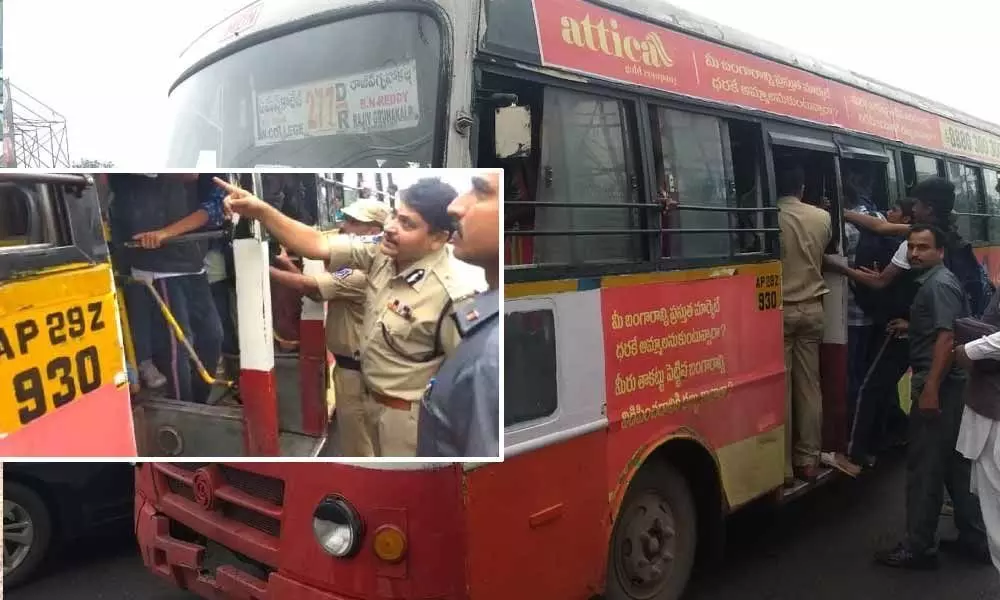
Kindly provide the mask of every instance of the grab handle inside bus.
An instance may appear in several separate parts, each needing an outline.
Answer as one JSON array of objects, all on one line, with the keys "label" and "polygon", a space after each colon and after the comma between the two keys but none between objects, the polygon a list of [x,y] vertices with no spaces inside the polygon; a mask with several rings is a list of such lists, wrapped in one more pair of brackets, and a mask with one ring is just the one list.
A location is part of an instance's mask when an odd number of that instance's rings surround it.
[{"label": "grab handle inside bus", "polygon": [[[228,227],[227,229],[191,233],[182,235],[167,239],[162,242],[164,246],[177,244],[219,239],[225,239],[230,237],[230,231]],[[129,240],[123,243],[123,247],[133,249],[143,249],[138,242]]]}]

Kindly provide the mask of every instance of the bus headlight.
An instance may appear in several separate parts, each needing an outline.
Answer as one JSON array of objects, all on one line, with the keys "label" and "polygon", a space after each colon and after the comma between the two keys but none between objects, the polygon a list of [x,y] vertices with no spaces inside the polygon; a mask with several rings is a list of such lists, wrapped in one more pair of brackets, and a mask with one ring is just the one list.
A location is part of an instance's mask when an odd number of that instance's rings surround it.
[{"label": "bus headlight", "polygon": [[354,555],[360,547],[363,530],[363,522],[355,509],[342,497],[334,495],[325,498],[316,508],[313,515],[313,528],[315,537],[324,550],[333,556],[340,558],[346,558]]}]

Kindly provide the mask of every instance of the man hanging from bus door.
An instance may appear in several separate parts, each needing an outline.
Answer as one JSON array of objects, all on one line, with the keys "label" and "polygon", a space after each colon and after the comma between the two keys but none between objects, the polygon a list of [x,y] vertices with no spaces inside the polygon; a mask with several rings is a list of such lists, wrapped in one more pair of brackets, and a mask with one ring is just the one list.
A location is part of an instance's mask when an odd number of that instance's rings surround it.
[{"label": "man hanging from bus door", "polygon": [[798,487],[797,479],[813,480],[818,476],[822,437],[822,394],[820,384],[819,352],[824,333],[823,297],[830,292],[822,273],[823,257],[833,235],[830,215],[826,210],[804,203],[805,175],[801,166],[787,164],[778,174],[778,201],[782,256],[784,340],[787,396],[785,484],[790,488]]},{"label": "man hanging from bus door", "polygon": [[[227,240],[220,238],[208,241],[205,261],[206,275],[222,329],[222,339],[220,364],[216,370],[216,376],[225,379],[230,379],[236,376],[239,351],[238,338],[236,329],[235,296],[233,287],[234,269],[232,250]],[[221,202],[226,194],[213,183],[214,176],[224,177],[223,174],[201,173],[198,179],[198,194],[201,201],[211,207],[221,207]],[[239,404],[234,397],[226,395],[216,401],[223,404]],[[205,365],[210,369],[215,366]]]},{"label": "man hanging from bus door", "polygon": [[454,351],[460,341],[460,335],[451,314],[454,302],[480,291],[479,282],[460,273],[462,268],[447,247],[455,223],[446,209],[458,192],[438,178],[426,178],[401,191],[395,212],[387,222],[383,236],[327,235],[282,214],[250,193],[220,180],[216,182],[229,193],[225,201],[226,211],[257,219],[291,252],[307,258],[328,259],[330,270],[348,267],[365,271],[368,277],[367,306],[361,343],[361,363],[367,403],[378,403],[379,425],[375,449],[378,456],[415,456],[420,400],[430,380],[446,357]]},{"label": "man hanging from bus door", "polygon": [[[167,383],[167,378],[156,366],[153,361],[152,326],[155,313],[158,309],[156,304],[143,284],[135,282],[126,282],[121,287],[127,312],[127,317],[135,358],[136,365],[127,365],[127,372],[133,397],[143,388],[152,391],[162,389]],[[109,188],[110,223],[112,246],[116,273],[131,274],[132,270],[130,258],[136,251],[124,247],[124,243],[133,241],[128,218],[130,208],[124,205],[126,196],[118,197],[113,186]]]},{"label": "man hanging from bus door", "polygon": [[[374,441],[377,430],[377,411],[364,403],[360,356],[368,281],[364,271],[346,268],[316,276],[307,275],[289,269],[285,268],[271,267],[272,280],[316,301],[327,301],[327,308],[325,328],[328,349],[335,357],[333,376],[336,409],[334,421],[338,441],[336,454],[346,457],[375,457]],[[342,209],[345,219],[339,233],[360,236],[379,235],[388,217],[387,204],[371,198],[358,200]]]},{"label": "man hanging from bus door", "polygon": [[[164,246],[167,240],[206,227],[220,227],[223,221],[220,198],[199,199],[197,191],[197,174],[115,174],[109,178],[123,225],[141,248],[128,250],[133,279],[152,282],[186,336],[190,337],[200,360],[211,369],[219,361],[222,339],[221,327],[205,274],[205,248],[200,242],[186,242]],[[199,376],[183,348],[154,302],[152,306],[154,323],[158,324],[152,335],[153,359],[158,369],[166,374],[168,390],[172,397],[179,400],[206,403],[211,389]]]},{"label": "man hanging from bus door", "polygon": [[454,354],[446,359],[425,393],[418,422],[417,455],[423,457],[499,457],[499,315],[501,308],[499,285],[500,260],[499,249],[499,173],[492,173],[474,178],[472,190],[456,198],[448,208],[459,224],[453,241],[457,258],[484,269],[490,290],[455,304],[454,316],[463,339]]},{"label": "man hanging from bus door", "polygon": [[[873,321],[872,316],[863,303],[858,301],[855,291],[852,286],[848,286],[848,430],[851,430],[857,408],[860,387],[867,371],[873,342]],[[847,170],[844,183],[845,199],[845,209],[872,216],[881,220],[886,219],[877,209],[872,199],[872,175],[867,166],[858,165]],[[863,244],[872,244],[871,236],[862,236],[861,228],[848,221],[844,226],[845,236],[845,251],[850,267],[855,266],[859,250],[864,254],[868,248],[858,248]]]},{"label": "man hanging from bus door", "polygon": [[[888,324],[895,319],[908,319],[910,305],[917,286],[904,278],[898,278],[888,287],[878,291],[854,282],[850,288],[856,304],[873,323],[873,340],[871,353],[860,374],[862,378],[855,394],[857,400],[853,418],[849,425],[850,435],[846,460],[858,469],[875,467],[878,455],[897,445],[892,440],[905,440],[907,419],[899,403],[898,383],[909,368],[909,352],[907,340],[888,331]],[[888,264],[900,243],[905,241],[905,236],[883,235],[853,224],[849,220],[862,212],[849,210],[844,213],[850,227],[859,234],[859,249],[852,268],[877,268]],[[903,199],[889,211],[885,221],[879,220],[880,225],[904,225],[907,229],[912,221],[913,199]]]},{"label": "man hanging from bus door", "polygon": [[932,225],[917,224],[908,235],[908,265],[916,274],[920,287],[913,301],[909,321],[897,320],[890,325],[894,331],[906,331],[909,341],[911,366],[913,370],[911,422],[911,436],[907,456],[906,507],[906,534],[904,540],[893,548],[876,553],[876,561],[885,566],[912,569],[932,569],[938,566],[936,536],[945,487],[953,500],[955,524],[960,533],[957,543],[942,545],[942,549],[955,549],[988,557],[987,539],[980,508],[971,491],[971,463],[956,451],[963,405],[966,376],[953,360],[955,321],[969,314],[968,303],[959,279],[943,264],[947,235]]}]

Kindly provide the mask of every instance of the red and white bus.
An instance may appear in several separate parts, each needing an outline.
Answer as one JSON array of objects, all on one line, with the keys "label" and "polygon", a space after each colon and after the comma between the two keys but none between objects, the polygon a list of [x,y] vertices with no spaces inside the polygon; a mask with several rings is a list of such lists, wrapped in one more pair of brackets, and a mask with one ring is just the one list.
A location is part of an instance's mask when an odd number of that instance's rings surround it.
[{"label": "red and white bus", "polygon": [[[204,34],[190,49],[170,94],[175,137],[170,149],[171,166],[191,166],[210,159],[220,165],[504,167],[505,171],[505,462],[498,464],[432,465],[148,465],[139,472],[137,527],[146,565],[174,582],[211,598],[296,597],[336,600],[398,598],[674,599],[681,596],[697,553],[718,549],[724,516],[757,498],[782,495],[787,430],[774,157],[797,158],[807,171],[807,200],[830,204],[839,241],[844,172],[863,165],[878,174],[874,200],[886,209],[922,176],[943,174],[957,183],[960,227],[1000,276],[990,245],[1000,222],[1000,128],[892,87],[811,60],[652,0],[557,0],[421,1],[304,0],[254,3]],[[846,291],[843,281],[831,277],[822,358],[825,450],[843,450],[846,426]]]}]

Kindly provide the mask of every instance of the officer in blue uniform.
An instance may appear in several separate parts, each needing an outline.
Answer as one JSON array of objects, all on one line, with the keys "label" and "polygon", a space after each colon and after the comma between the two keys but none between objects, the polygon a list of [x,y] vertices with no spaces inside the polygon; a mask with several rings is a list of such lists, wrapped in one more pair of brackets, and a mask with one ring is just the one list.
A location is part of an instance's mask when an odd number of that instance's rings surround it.
[{"label": "officer in blue uniform", "polygon": [[424,457],[466,458],[499,456],[499,338],[500,302],[499,279],[499,173],[487,173],[473,178],[471,190],[455,199],[449,207],[449,213],[456,219],[458,226],[453,240],[455,257],[484,269],[489,286],[487,292],[456,302],[453,316],[462,339],[454,354],[446,359],[425,392],[418,421],[417,455]]}]

